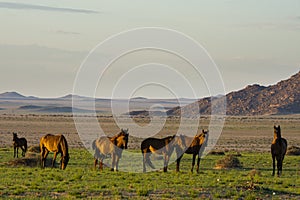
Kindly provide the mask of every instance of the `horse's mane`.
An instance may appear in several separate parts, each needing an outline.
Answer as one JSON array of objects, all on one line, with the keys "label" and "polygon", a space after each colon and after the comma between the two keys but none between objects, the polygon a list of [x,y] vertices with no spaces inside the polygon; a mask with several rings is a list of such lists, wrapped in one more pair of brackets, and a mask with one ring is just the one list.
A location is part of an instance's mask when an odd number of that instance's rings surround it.
[{"label": "horse's mane", "polygon": [[[59,142],[58,142],[60,145],[64,145],[66,152],[65,151],[67,157],[68,155],[69,157],[68,148],[68,144],[66,138],[65,139],[64,135],[60,135]],[[63,148],[60,149],[63,150]]]},{"label": "horse's mane", "polygon": [[281,140],[282,139],[281,134],[281,130],[280,126],[276,126],[278,127],[274,126],[274,136],[273,143],[277,142],[275,141],[277,140]]}]

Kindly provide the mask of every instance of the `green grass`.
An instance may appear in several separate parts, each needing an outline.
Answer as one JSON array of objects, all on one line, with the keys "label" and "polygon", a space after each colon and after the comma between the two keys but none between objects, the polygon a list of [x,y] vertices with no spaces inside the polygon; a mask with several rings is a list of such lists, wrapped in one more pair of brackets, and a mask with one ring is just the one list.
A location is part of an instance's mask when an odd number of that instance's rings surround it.
[{"label": "green grass", "polygon": [[[191,160],[191,155],[184,155],[181,165],[181,173],[176,173],[174,163],[169,166],[169,172],[165,173],[160,171],[156,172],[143,173],[123,172],[112,172],[106,167],[103,172],[93,169],[93,158],[91,154],[83,149],[71,149],[70,152],[71,159],[69,164],[65,170],[47,168],[43,169],[39,167],[12,167],[6,164],[11,159],[13,154],[12,149],[0,149],[0,194],[1,198],[49,199],[56,198],[66,199],[85,198],[101,199],[105,198],[112,199],[159,199],[163,198],[182,199],[200,198],[225,199],[254,199],[258,198],[265,199],[300,199],[300,156],[286,156],[283,168],[283,174],[281,178],[271,176],[271,156],[267,153],[260,154],[250,153],[243,153],[239,159],[243,165],[243,169],[219,170],[213,169],[217,161],[224,157],[210,155],[205,157],[201,162],[201,172],[198,174],[190,172]],[[122,164],[122,159],[120,162],[120,171]]]}]

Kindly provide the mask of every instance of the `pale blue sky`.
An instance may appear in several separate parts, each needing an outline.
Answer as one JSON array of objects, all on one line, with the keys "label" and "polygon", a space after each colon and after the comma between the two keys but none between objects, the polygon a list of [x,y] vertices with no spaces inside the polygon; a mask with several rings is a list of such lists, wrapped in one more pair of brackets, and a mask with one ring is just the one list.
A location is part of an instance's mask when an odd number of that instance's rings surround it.
[{"label": "pale blue sky", "polygon": [[[108,1],[96,0],[91,1],[47,0],[10,1],[0,1],[0,22],[1,26],[0,49],[0,92],[11,91],[17,91],[26,95],[31,95],[43,97],[53,97],[62,96],[72,92],[75,77],[80,65],[91,49],[110,36],[129,29],[140,27],[159,27],[177,30],[193,38],[205,48],[218,66],[224,82],[226,92],[240,89],[249,84],[258,83],[264,85],[270,85],[287,78],[300,70],[300,0],[294,0],[212,0],[176,1],[172,0],[164,1],[152,1],[130,0]],[[155,91],[147,91],[144,96],[154,97],[165,96],[162,94],[155,94]],[[203,92],[203,96],[208,96],[207,92]],[[107,94],[96,94],[100,97]]]}]

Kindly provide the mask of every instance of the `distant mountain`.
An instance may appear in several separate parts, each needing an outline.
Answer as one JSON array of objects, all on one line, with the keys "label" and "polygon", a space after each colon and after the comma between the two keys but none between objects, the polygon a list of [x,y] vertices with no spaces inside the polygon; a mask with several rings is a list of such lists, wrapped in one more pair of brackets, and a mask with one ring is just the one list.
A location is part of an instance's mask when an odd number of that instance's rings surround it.
[{"label": "distant mountain", "polygon": [[42,106],[30,105],[24,105],[26,106],[21,106],[17,109],[25,110],[38,109],[44,108]]},{"label": "distant mountain", "polygon": [[1,93],[0,96],[1,99],[19,99],[26,98],[26,97],[16,92],[4,92],[6,93]]},{"label": "distant mountain", "polygon": [[77,95],[69,94],[62,97],[57,98],[60,99],[71,100],[73,98],[79,100],[77,99],[82,100],[93,99],[93,98],[81,96]]},{"label": "distant mountain", "polygon": [[40,109],[37,110],[37,112],[52,113],[72,113],[73,111],[77,113],[88,113],[92,112],[91,110],[79,109],[80,108],[64,107],[57,107],[53,106],[55,107],[47,107]]},{"label": "distant mountain", "polygon": [[[300,113],[300,71],[288,79],[278,82],[277,84],[266,87],[255,84],[256,85],[250,85],[243,89],[238,91],[232,92],[226,95],[227,106],[226,107],[226,115],[266,115],[287,114],[291,114]],[[170,115],[180,115],[188,117],[192,117],[200,114],[205,115],[211,115],[211,99],[209,96],[208,98],[204,98],[197,101],[196,102],[183,107],[179,107],[171,109],[167,112],[169,116]],[[222,97],[217,97],[213,99],[218,103],[218,99],[222,100]]]}]

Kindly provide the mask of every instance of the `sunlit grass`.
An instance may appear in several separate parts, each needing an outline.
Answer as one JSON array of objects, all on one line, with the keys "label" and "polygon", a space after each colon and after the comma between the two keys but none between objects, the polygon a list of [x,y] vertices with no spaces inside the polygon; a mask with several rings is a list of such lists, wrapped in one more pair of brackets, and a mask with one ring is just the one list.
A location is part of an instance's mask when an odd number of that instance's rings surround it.
[{"label": "sunlit grass", "polygon": [[102,172],[93,168],[93,157],[90,153],[83,149],[70,149],[70,162],[65,171],[55,168],[53,169],[49,167],[42,169],[39,167],[12,167],[6,164],[13,157],[12,149],[0,149],[0,156],[1,160],[0,169],[0,193],[2,198],[15,198],[19,197],[32,199],[71,198],[106,198],[119,199],[123,198],[148,199],[168,198],[177,199],[203,198],[224,199],[251,199],[260,198],[264,199],[281,198],[292,198],[296,199],[300,197],[300,178],[299,170],[300,156],[286,156],[283,167],[283,172],[282,177],[271,177],[271,155],[267,153],[258,154],[256,153],[244,153],[238,158],[242,164],[243,168],[237,169],[218,170],[214,169],[215,165],[223,156],[210,155],[205,157],[200,163],[200,174],[190,173],[191,161],[191,155],[184,155],[182,160],[180,173],[175,172],[175,163],[171,164],[167,173],[161,171],[145,173],[122,172],[122,159],[120,162],[120,172],[112,172],[107,168]]}]

